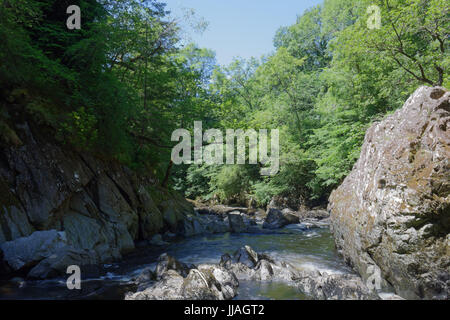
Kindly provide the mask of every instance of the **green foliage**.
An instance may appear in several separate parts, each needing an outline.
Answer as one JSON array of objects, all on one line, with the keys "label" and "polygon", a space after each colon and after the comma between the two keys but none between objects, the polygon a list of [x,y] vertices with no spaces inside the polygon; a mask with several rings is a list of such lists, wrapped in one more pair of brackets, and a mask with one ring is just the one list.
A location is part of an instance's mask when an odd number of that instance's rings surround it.
[{"label": "green foliage", "polygon": [[[312,204],[326,200],[330,192],[342,182],[358,158],[365,132],[374,120],[379,120],[401,106],[409,95],[420,85],[448,85],[449,77],[448,30],[449,32],[448,6],[444,0],[398,0],[386,1],[326,0],[323,5],[312,8],[299,17],[294,25],[278,29],[274,42],[277,51],[259,62],[255,60],[246,61],[236,60],[229,66],[215,70],[213,85],[214,101],[218,106],[215,111],[222,127],[235,128],[280,128],[281,158],[280,172],[273,178],[252,177],[243,168],[229,167],[203,176],[209,183],[208,195],[213,190],[219,192],[222,199],[229,199],[243,196],[255,199],[259,205],[266,205],[273,196],[308,199]],[[381,10],[382,25],[380,29],[368,29],[367,24],[369,16],[367,8],[375,3]]]},{"label": "green foliage", "polygon": [[69,135],[62,140],[69,142],[73,145],[81,148],[88,149],[94,145],[98,138],[97,123],[97,119],[90,109],[87,111],[84,107],[80,107],[79,109],[70,113],[68,118],[66,122],[62,124],[61,129],[62,134]]},{"label": "green foliage", "polygon": [[[191,44],[183,45],[180,41],[180,26],[168,19],[164,4],[156,1],[126,0],[0,0],[0,122],[4,140],[19,145],[20,141],[14,134],[13,122],[31,121],[51,129],[61,141],[120,161],[135,169],[148,169],[162,182],[162,186],[182,191],[188,197],[242,203],[251,199],[264,206],[275,196],[307,199],[312,204],[326,200],[330,192],[345,178],[358,157],[365,131],[371,123],[396,110],[419,85],[450,85],[448,44],[450,25],[447,0],[328,0],[302,14],[292,26],[280,28],[274,38],[276,52],[261,59],[237,59],[227,66],[216,66],[214,52]],[[193,122],[203,120],[203,129],[279,129],[281,149],[280,173],[273,177],[260,177],[259,166],[211,166],[195,165],[172,166],[170,158],[172,131],[180,127],[193,131]],[[67,17],[66,8],[73,4],[79,5],[83,11],[82,30],[68,30],[65,25]],[[369,29],[367,8],[374,3],[381,8],[381,29]]]}]

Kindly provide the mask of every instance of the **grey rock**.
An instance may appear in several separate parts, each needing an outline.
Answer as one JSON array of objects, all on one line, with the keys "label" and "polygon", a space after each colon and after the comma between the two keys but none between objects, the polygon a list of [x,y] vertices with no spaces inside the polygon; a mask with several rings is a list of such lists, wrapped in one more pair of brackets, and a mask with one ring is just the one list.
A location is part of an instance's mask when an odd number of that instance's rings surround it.
[{"label": "grey rock", "polygon": [[150,245],[161,246],[169,245],[169,243],[163,240],[161,235],[159,234],[155,235],[149,240],[149,243]]},{"label": "grey rock", "polygon": [[230,228],[231,232],[237,233],[241,233],[246,231],[247,227],[242,216],[239,212],[235,211],[227,214]]},{"label": "grey rock", "polygon": [[305,210],[298,213],[301,222],[302,221],[310,219],[321,220],[322,220],[326,219],[330,217],[330,213],[328,211],[319,209],[315,209],[317,210]]},{"label": "grey rock", "polygon": [[[143,242],[150,239],[156,234],[169,230],[179,234],[182,221],[194,212],[192,205],[175,193],[169,193],[155,187],[156,182],[150,175],[134,172],[116,162],[99,159],[86,153],[58,145],[36,126],[24,123],[10,128],[21,142],[21,147],[1,143],[0,150],[3,159],[0,163],[0,245],[31,235],[37,230],[44,231],[54,230],[64,232],[71,247],[84,254],[69,253],[71,257],[79,256],[81,265],[86,259],[84,253],[88,252],[100,263],[118,259],[135,248],[134,242]],[[59,248],[50,248],[44,256],[24,262],[32,266],[59,250]],[[0,263],[0,274],[9,273],[10,269],[3,259]],[[23,258],[17,250],[17,261]],[[194,229],[197,234],[198,224],[194,223]],[[154,203],[153,194],[159,202]],[[8,255],[8,259],[12,261],[12,257]],[[150,190],[155,191],[150,196]]]},{"label": "grey rock", "polygon": [[1,245],[1,248],[3,252],[3,258],[12,269],[16,271],[26,267],[30,267],[37,264],[42,260],[50,256],[55,252],[62,248],[66,247],[68,244],[65,233],[54,230],[50,230],[48,231],[37,231],[27,237],[19,238],[15,240],[6,242]]},{"label": "grey rock", "polygon": [[92,251],[76,249],[72,247],[67,246],[58,250],[44,260],[40,261],[38,265],[31,269],[27,276],[30,278],[43,279],[66,275],[67,268],[72,265],[78,265],[83,271],[83,266],[100,264],[96,254]]},{"label": "grey rock", "polygon": [[360,277],[356,275],[348,274],[332,274],[322,273],[318,271],[301,271],[295,277],[295,281],[299,289],[304,293],[317,300],[378,300],[380,299],[376,292],[369,290]]},{"label": "grey rock", "polygon": [[[256,252],[247,245],[239,250],[235,255],[239,252],[247,252],[253,258],[247,258],[242,261],[233,258],[228,254],[223,255],[221,258],[220,266],[234,273],[239,280],[256,281],[268,281],[283,282],[296,288],[313,299],[328,300],[379,300],[377,292],[369,289],[360,277],[354,274],[330,274],[316,270],[302,269],[297,268],[290,264],[283,261],[276,261],[266,254]],[[251,259],[251,263],[243,263]]]},{"label": "grey rock", "polygon": [[263,224],[263,228],[270,229],[278,229],[290,224],[289,220],[285,216],[281,210],[274,208],[269,208],[265,219]]},{"label": "grey rock", "polygon": [[249,246],[245,246],[243,247],[242,247],[234,253],[232,260],[235,263],[241,263],[251,268],[253,268],[258,262],[258,254]]},{"label": "grey rock", "polygon": [[144,279],[144,285],[139,285],[137,292],[126,294],[125,300],[229,300],[236,296],[239,283],[235,275],[221,266],[204,264],[197,267],[192,266],[191,268],[185,266],[180,262],[165,254],[160,257],[161,262],[167,262],[164,266],[155,268],[156,277],[157,281],[152,281],[150,276],[139,276],[138,278]]},{"label": "grey rock", "polygon": [[380,270],[382,291],[392,285],[399,296],[408,299],[449,299],[450,231],[450,137],[449,131],[450,107],[450,92],[443,88],[420,87],[406,102],[403,107],[382,121],[375,124],[367,131],[359,160],[341,186],[331,193],[328,210],[331,214],[332,227],[337,247],[346,260],[354,267],[365,280],[374,275],[368,270]]},{"label": "grey rock", "polygon": [[157,261],[159,261],[155,270],[155,274],[157,279],[161,279],[165,273],[169,270],[173,270],[177,272],[180,276],[186,277],[188,274],[190,269],[196,267],[194,266],[190,266],[186,264],[179,261],[165,253],[161,255],[160,255]]}]

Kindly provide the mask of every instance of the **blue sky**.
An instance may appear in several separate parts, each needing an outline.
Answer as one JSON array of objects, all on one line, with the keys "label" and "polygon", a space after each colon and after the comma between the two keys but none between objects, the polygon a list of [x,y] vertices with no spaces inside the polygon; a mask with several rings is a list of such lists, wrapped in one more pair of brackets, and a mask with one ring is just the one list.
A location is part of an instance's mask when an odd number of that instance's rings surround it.
[{"label": "blue sky", "polygon": [[167,3],[167,9],[172,11],[172,16],[181,18],[184,12],[183,8],[191,8],[195,10],[197,18],[201,17],[209,22],[209,28],[202,34],[195,33],[192,29],[188,33],[188,37],[200,46],[214,50],[217,55],[217,61],[221,64],[229,64],[235,56],[244,58],[257,57],[274,51],[273,38],[279,26],[286,26],[295,23],[297,16],[309,8],[323,2],[323,0],[160,0]]}]

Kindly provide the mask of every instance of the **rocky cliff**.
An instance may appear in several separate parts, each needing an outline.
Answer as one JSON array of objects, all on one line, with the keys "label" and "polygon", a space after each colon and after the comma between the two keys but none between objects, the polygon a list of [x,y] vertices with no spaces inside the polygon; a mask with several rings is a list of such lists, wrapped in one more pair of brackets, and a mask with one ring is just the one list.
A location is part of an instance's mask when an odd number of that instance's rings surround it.
[{"label": "rocky cliff", "polygon": [[[410,299],[448,299],[450,283],[450,151],[450,93],[444,88],[421,87],[410,97],[402,108],[384,120],[373,125],[367,132],[360,156],[352,171],[339,188],[331,194],[328,208],[331,213],[332,226],[337,247],[350,264],[378,290],[391,285],[400,296]],[[382,278],[377,280],[377,274]]]},{"label": "rocky cliff", "polygon": [[178,232],[182,227],[185,217],[193,213],[193,206],[180,197],[158,189],[151,177],[140,175],[115,162],[103,160],[55,143],[41,132],[40,128],[25,122],[9,130],[9,136],[14,140],[2,137],[0,155],[0,272],[25,272],[36,278],[43,278],[57,275],[65,271],[69,264],[96,264],[121,258],[124,254],[134,249],[135,241],[147,239],[158,233],[165,231]]}]

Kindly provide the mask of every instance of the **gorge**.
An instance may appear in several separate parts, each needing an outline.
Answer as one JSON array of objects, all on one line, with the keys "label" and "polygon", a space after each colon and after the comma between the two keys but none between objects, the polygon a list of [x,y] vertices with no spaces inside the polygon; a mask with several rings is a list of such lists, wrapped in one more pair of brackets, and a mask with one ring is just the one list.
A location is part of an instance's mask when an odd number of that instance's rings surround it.
[{"label": "gorge", "polygon": [[[319,0],[316,6],[289,0],[289,9],[271,1],[205,1],[195,6],[216,18],[212,26],[214,40],[210,50],[192,42],[189,32],[209,32],[205,21],[196,17],[195,10],[178,19],[171,11],[171,0],[0,0],[0,299],[147,300],[449,300],[450,270],[450,76],[448,3],[443,0]],[[228,64],[219,63],[224,47],[246,45],[259,37],[273,37],[265,56],[232,59]],[[262,30],[272,22],[255,19],[259,11],[270,17],[275,11],[286,18],[298,14],[294,23],[269,32]],[[244,14],[226,29],[217,22],[227,12]],[[79,25],[67,27],[68,7],[76,6]],[[241,10],[253,2],[252,10]]]}]

